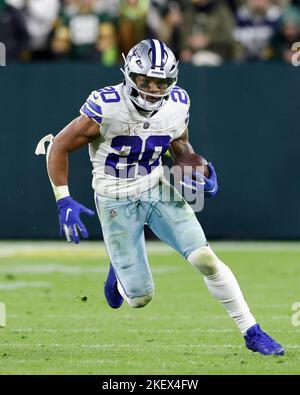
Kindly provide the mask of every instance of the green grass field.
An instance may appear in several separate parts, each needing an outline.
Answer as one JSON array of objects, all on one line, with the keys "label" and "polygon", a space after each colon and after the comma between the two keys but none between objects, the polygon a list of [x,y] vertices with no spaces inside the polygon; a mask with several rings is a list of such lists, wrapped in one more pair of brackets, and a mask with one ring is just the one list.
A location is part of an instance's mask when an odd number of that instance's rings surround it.
[{"label": "green grass field", "polygon": [[103,293],[103,285],[108,267],[108,259],[102,243],[83,242],[78,246],[62,243],[33,243],[1,242],[0,247],[0,302],[5,303],[7,311],[7,326],[0,329],[0,374],[198,374],[300,374],[300,326],[292,326],[292,304],[300,300],[299,273],[300,243],[211,243],[219,256],[235,273],[250,307],[260,325],[286,347],[285,357],[266,357],[248,351],[238,330],[221,305],[211,297],[199,273],[182,258],[163,244],[149,243],[147,249],[156,287],[154,299],[144,309],[133,309],[124,304],[119,310],[113,310],[107,306]]}]

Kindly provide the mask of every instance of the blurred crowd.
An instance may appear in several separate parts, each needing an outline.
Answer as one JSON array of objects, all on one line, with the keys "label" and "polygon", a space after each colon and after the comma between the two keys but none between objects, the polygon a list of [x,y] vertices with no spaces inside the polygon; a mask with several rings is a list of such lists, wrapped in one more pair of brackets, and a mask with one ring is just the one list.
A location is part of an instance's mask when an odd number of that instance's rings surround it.
[{"label": "blurred crowd", "polygon": [[91,61],[108,66],[122,63],[122,53],[126,54],[133,45],[145,38],[156,38],[165,42],[182,62],[192,63],[196,65],[218,65],[225,61],[247,62],[276,60],[289,63],[293,55],[292,44],[300,41],[300,0],[124,0],[0,0],[0,41],[6,45],[7,62],[54,61]]}]

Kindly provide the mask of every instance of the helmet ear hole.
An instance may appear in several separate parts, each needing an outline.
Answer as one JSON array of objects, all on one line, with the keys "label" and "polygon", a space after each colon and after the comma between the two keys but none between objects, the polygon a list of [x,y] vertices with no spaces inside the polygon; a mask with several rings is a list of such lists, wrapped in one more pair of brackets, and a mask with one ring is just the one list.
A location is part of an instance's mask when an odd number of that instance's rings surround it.
[{"label": "helmet ear hole", "polygon": [[131,91],[130,95],[134,97],[138,97],[139,95],[138,91],[136,89],[132,88],[131,87]]}]

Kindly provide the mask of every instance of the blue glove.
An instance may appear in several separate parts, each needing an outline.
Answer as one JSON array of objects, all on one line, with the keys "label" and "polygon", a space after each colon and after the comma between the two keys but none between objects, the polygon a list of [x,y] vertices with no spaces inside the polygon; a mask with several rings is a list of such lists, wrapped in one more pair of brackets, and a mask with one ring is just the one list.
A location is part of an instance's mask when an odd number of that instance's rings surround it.
[{"label": "blue glove", "polygon": [[197,190],[204,190],[205,196],[207,197],[214,198],[216,195],[218,191],[217,175],[213,166],[212,163],[208,163],[209,171],[210,169],[210,174],[209,178],[205,177],[203,174],[194,171],[192,174],[196,179],[197,180],[193,180],[188,176],[184,176],[183,179],[183,185],[188,188],[196,191]]},{"label": "blue glove", "polygon": [[80,231],[83,238],[88,238],[88,232],[86,228],[83,224],[80,219],[80,213],[84,213],[90,216],[94,216],[95,212],[87,208],[70,197],[70,196],[57,200],[59,220],[60,226],[60,236],[66,236],[68,242],[74,242],[78,244],[80,240],[78,231]]}]

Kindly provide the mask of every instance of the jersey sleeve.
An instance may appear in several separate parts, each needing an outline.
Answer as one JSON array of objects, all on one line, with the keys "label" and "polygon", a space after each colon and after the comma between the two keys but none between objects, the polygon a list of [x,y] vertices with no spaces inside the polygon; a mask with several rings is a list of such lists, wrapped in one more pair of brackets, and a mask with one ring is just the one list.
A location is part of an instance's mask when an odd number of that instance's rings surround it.
[{"label": "jersey sleeve", "polygon": [[187,111],[185,116],[183,120],[179,123],[177,129],[176,127],[176,132],[175,132],[173,140],[181,137],[185,131],[188,126],[189,122],[189,111]]},{"label": "jersey sleeve", "polygon": [[103,116],[102,110],[99,99],[99,92],[97,91],[93,91],[89,96],[86,101],[83,105],[80,110],[80,114],[92,119],[98,124],[101,125]]},{"label": "jersey sleeve", "polygon": [[177,104],[175,104],[177,108],[176,111],[177,116],[176,117],[175,133],[174,134],[173,140],[181,137],[185,131],[188,126],[189,122],[189,118],[190,100],[189,96],[185,90],[181,88],[177,87],[175,87],[172,91],[171,95],[171,99]]}]

